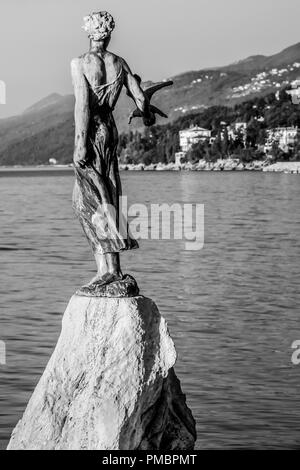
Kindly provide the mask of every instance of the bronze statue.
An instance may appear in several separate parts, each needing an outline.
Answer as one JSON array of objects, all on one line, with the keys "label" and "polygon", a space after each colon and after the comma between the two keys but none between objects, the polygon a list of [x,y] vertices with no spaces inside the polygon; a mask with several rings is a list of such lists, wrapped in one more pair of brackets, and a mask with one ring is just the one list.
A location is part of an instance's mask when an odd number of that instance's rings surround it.
[{"label": "bronze statue", "polygon": [[113,111],[124,84],[128,94],[134,101],[137,107],[130,118],[141,116],[146,127],[155,124],[155,113],[167,116],[149,102],[154,92],[173,82],[163,82],[143,91],[140,78],[132,73],[125,60],[107,50],[115,24],[112,16],[106,12],[98,12],[85,17],[83,29],[87,32],[90,39],[90,51],[80,57],[72,60],[71,67],[76,102],[75,107],[75,147],[74,151],[75,183],[73,198],[73,206],[85,233],[92,247],[98,269],[97,274],[88,285],[82,287],[77,293],[85,295],[118,296],[137,295],[138,289],[134,279],[130,276],[122,276],[119,255],[121,251],[137,248],[139,243],[130,236],[129,231],[119,230],[124,221],[119,220],[119,198],[121,194],[121,184],[119,175],[117,154],[118,134],[113,115]]}]

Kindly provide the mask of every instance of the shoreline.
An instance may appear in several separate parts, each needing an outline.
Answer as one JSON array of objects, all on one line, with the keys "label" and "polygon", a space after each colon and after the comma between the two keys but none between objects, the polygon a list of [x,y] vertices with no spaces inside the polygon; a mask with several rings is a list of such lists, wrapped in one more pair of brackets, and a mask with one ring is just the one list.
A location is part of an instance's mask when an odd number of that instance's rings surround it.
[{"label": "shoreline", "polygon": [[264,161],[252,161],[254,162],[244,164],[236,160],[226,159],[228,160],[219,160],[213,163],[202,160],[194,164],[188,163],[177,165],[175,163],[163,164],[161,163],[148,165],[140,164],[120,164],[119,167],[121,171],[250,171],[273,172],[296,174],[300,174],[300,161],[294,162],[279,162],[271,164]]},{"label": "shoreline", "polygon": [[[271,164],[264,161],[256,161],[245,164],[235,160],[228,159],[226,160],[219,160],[213,163],[202,160],[194,164],[188,163],[177,165],[175,163],[163,164],[162,163],[146,165],[142,163],[140,164],[119,164],[120,171],[201,171],[205,172],[220,171],[250,171],[271,172],[293,174],[300,174],[300,161],[286,162],[279,162]],[[5,174],[21,172],[22,173],[31,173],[47,171],[51,173],[66,172],[66,173],[73,172],[73,167],[72,163],[67,165],[48,165],[26,166],[17,165],[15,166],[0,166],[0,174]]]}]

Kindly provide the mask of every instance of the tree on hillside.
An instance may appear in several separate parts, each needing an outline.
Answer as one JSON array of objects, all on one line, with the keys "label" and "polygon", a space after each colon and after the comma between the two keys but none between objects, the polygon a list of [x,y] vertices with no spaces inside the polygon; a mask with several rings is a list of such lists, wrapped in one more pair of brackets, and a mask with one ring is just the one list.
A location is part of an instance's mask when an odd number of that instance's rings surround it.
[{"label": "tree on hillside", "polygon": [[225,126],[223,133],[222,146],[221,144],[222,154],[222,158],[228,158],[229,152],[229,139],[227,126]]}]

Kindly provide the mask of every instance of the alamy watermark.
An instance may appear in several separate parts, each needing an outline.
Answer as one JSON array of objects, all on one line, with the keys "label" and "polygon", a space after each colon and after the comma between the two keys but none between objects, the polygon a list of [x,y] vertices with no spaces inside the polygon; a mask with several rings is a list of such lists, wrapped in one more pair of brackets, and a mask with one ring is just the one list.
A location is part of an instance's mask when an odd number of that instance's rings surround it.
[{"label": "alamy watermark", "polygon": [[6,104],[6,85],[4,81],[0,80],[0,104]]},{"label": "alamy watermark", "polygon": [[0,365],[5,365],[6,363],[6,345],[4,341],[0,341]]},{"label": "alamy watermark", "polygon": [[126,195],[119,198],[119,205],[118,212],[113,205],[102,203],[92,217],[92,224],[99,239],[116,239],[120,237],[127,240],[128,234],[137,240],[183,240],[185,243],[185,249],[189,251],[198,251],[202,249],[204,245],[204,205],[188,203],[184,204],[175,203],[171,204],[134,204],[128,207],[128,203]]}]

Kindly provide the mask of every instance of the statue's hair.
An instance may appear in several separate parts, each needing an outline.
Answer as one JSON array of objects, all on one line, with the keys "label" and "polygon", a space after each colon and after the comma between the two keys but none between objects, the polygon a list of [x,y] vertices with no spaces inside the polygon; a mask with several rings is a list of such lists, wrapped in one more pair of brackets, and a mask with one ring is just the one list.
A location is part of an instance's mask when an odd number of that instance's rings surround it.
[{"label": "statue's hair", "polygon": [[110,36],[115,26],[114,18],[109,13],[105,11],[95,12],[90,15],[84,17],[84,24],[82,28],[88,33],[88,37],[95,40],[102,40]]}]

